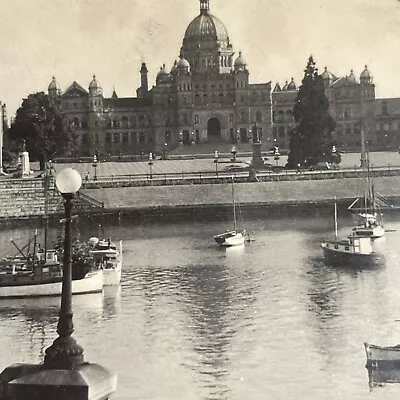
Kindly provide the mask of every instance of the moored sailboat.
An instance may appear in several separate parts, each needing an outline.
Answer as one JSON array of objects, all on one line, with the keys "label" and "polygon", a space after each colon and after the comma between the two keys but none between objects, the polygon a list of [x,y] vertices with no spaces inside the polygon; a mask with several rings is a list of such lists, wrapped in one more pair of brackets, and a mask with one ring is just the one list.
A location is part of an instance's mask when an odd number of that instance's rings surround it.
[{"label": "moored sailboat", "polygon": [[348,208],[350,210],[354,209],[357,204],[362,203],[358,207],[358,217],[361,218],[361,223],[352,228],[353,236],[362,237],[379,238],[384,236],[385,232],[382,219],[382,214],[378,210],[374,186],[372,180],[370,170],[370,166],[369,153],[365,145],[363,130],[361,130],[361,165],[363,169],[363,181],[364,193],[363,198],[356,198]]},{"label": "moored sailboat", "polygon": [[234,182],[232,178],[232,195],[233,217],[233,230],[227,230],[226,232],[214,236],[215,241],[222,247],[228,247],[233,246],[244,245],[245,241],[245,234],[246,234],[245,230],[237,230],[236,209],[235,199],[234,186]]}]

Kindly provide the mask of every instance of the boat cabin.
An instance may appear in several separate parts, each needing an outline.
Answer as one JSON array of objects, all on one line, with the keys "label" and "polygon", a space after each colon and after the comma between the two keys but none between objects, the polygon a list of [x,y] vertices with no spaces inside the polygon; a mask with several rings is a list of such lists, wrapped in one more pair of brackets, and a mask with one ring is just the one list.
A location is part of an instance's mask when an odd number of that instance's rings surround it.
[{"label": "boat cabin", "polygon": [[339,241],[326,242],[324,247],[331,250],[343,253],[356,254],[370,254],[374,252],[371,242],[371,237],[361,237],[349,236],[347,239]]}]

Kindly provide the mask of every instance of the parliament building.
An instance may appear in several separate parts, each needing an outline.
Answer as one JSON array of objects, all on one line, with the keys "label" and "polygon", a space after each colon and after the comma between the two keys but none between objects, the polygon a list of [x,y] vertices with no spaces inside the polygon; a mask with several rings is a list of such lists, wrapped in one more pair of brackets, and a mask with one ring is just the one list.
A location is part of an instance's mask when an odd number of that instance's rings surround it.
[{"label": "parliament building", "polygon": [[[104,97],[100,83],[94,75],[87,89],[74,81],[63,93],[54,77],[48,88],[49,95],[60,99],[64,111],[78,130],[80,141],[80,156],[90,156],[95,154],[130,155],[171,150],[179,146],[190,146],[202,143],[244,143],[252,140],[251,128],[256,122],[261,140],[265,145],[276,143],[282,150],[289,147],[289,133],[294,124],[292,109],[297,92],[297,86],[292,78],[281,87],[277,82],[272,89],[271,82],[259,83],[250,83],[248,66],[242,53],[236,53],[231,42],[225,25],[210,13],[209,0],[200,0],[200,13],[189,24],[184,35],[179,57],[169,69],[164,63],[157,73],[155,85],[149,88],[147,64],[142,63],[140,70],[140,86],[136,91],[136,96],[120,98],[114,90],[110,98]],[[371,147],[379,147],[382,135],[377,131],[376,110],[375,88],[367,66],[357,78],[352,71],[346,77],[337,77],[326,69],[322,74],[332,116],[338,122],[334,139],[340,147],[352,149],[360,147],[360,131],[362,127]]]}]

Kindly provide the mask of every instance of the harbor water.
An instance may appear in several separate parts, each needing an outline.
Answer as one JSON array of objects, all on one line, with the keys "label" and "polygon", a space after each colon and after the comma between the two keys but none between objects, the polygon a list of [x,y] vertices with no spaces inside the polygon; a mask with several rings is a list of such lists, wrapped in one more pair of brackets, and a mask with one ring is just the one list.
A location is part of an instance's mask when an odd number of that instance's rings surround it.
[{"label": "harbor water", "polygon": [[[182,221],[137,223],[129,220],[105,223],[102,227],[105,235],[124,243],[122,284],[119,289],[109,289],[103,294],[75,296],[73,302],[75,331],[74,336],[85,351],[85,360],[102,364],[118,374],[118,387],[114,400],[223,400],[276,400],[399,399],[400,384],[391,384],[370,388],[365,363],[364,341],[387,346],[400,343],[400,292],[400,213],[385,214],[386,236],[375,244],[386,256],[386,266],[377,269],[361,270],[338,269],[324,265],[320,241],[333,235],[333,214],[329,213],[279,216],[263,215],[243,216],[244,225],[253,240],[243,247],[219,249],[213,241],[213,235],[230,228],[230,220]],[[42,362],[45,350],[57,336],[56,329],[60,298],[45,298],[32,300],[0,300],[0,329],[1,369],[16,362]],[[19,244],[32,233],[32,227],[1,228],[0,254],[15,253],[15,249],[10,243],[11,236]],[[90,223],[75,222],[81,238],[98,235],[98,220]],[[339,218],[339,237],[350,233],[351,218]]]}]

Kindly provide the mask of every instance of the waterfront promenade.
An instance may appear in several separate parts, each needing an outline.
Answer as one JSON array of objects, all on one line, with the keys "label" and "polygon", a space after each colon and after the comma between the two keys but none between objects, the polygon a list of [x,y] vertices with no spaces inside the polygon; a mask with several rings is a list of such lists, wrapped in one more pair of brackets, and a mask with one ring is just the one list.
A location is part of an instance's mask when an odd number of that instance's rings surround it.
[{"label": "waterfront promenade", "polygon": [[[156,160],[152,166],[152,175],[150,175],[148,162],[100,162],[96,167],[97,180],[94,181],[94,166],[90,163],[54,163],[55,173],[68,166],[76,168],[83,176],[89,171],[89,180],[82,185],[80,213],[156,213],[160,211],[191,212],[202,209],[228,209],[232,203],[230,182],[234,176],[236,200],[242,207],[252,208],[263,207],[276,207],[309,204],[332,204],[335,198],[343,204],[349,204],[355,198],[363,195],[363,184],[362,171],[358,164],[359,154],[354,154],[344,154],[341,169],[330,171],[286,171],[276,172],[266,171],[258,173],[258,181],[250,183],[249,170],[221,172],[224,167],[232,166],[229,157],[220,159],[217,168],[212,158],[173,160]],[[0,219],[4,220],[44,215],[45,209],[44,186],[41,178],[24,179],[7,179],[0,180]],[[371,153],[371,161],[376,192],[383,195],[397,207],[400,196],[400,155],[396,153]],[[61,197],[53,190],[48,198],[51,203],[47,214],[62,214]],[[248,167],[251,158],[239,157],[235,166]]]}]

